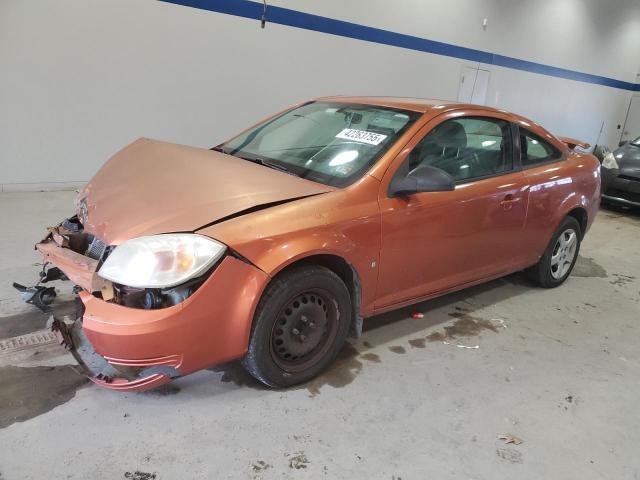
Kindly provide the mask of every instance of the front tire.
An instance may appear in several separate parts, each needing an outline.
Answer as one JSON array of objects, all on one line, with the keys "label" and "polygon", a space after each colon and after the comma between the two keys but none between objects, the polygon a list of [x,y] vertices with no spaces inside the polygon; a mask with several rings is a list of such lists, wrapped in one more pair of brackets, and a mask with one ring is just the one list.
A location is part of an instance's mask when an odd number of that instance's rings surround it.
[{"label": "front tire", "polygon": [[351,323],[352,307],[349,291],[342,280],[332,270],[319,266],[300,266],[285,272],[268,285],[256,309],[248,351],[242,361],[243,366],[253,376],[265,385],[278,388],[287,387],[306,382],[321,373],[336,357],[346,338]]},{"label": "front tire", "polygon": [[533,283],[544,288],[553,288],[562,284],[569,276],[577,260],[581,241],[581,229],[579,223],[575,218],[568,216],[562,222],[554,234],[547,248],[537,264],[527,270],[527,274]]}]

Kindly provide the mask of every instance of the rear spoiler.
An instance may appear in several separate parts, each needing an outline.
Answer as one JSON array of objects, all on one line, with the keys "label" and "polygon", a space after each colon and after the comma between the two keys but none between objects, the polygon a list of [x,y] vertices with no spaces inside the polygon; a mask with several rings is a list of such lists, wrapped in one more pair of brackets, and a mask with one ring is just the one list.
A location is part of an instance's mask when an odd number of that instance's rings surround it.
[{"label": "rear spoiler", "polygon": [[588,149],[591,145],[589,143],[568,137],[559,137],[560,142],[561,141],[568,146],[569,149],[573,150],[577,147],[579,147],[584,150]]}]

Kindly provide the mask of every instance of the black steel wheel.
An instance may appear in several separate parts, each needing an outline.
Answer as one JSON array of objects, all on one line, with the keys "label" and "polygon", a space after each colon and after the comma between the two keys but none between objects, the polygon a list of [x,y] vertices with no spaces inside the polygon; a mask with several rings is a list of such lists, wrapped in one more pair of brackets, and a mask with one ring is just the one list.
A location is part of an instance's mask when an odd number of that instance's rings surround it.
[{"label": "black steel wheel", "polygon": [[272,282],[265,291],[256,312],[248,351],[243,361],[245,368],[256,378],[267,385],[275,387],[286,387],[307,381],[321,372],[333,361],[346,337],[352,319],[352,305],[348,290],[340,278],[332,271],[320,266],[304,266],[287,271]]},{"label": "black steel wheel", "polygon": [[276,364],[286,371],[291,372],[302,371],[315,363],[326,353],[338,331],[339,314],[337,305],[328,292],[317,289],[313,289],[298,294],[287,303],[280,313],[272,329],[271,340],[271,353]]}]

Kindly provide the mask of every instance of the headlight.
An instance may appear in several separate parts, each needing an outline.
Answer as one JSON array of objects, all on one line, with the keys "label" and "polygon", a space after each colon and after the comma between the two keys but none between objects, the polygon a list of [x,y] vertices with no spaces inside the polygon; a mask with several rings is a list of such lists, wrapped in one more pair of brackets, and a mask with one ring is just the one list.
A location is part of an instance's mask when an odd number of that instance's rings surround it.
[{"label": "headlight", "polygon": [[226,250],[226,246],[210,238],[194,234],[164,234],[159,235],[139,237],[128,241],[116,247],[99,270],[99,276],[116,283],[132,287],[145,288],[160,288],[173,287],[202,274],[218,260]]},{"label": "headlight", "polygon": [[604,156],[602,164],[603,167],[609,169],[619,169],[619,165],[618,165],[617,161],[612,152],[609,152]]}]

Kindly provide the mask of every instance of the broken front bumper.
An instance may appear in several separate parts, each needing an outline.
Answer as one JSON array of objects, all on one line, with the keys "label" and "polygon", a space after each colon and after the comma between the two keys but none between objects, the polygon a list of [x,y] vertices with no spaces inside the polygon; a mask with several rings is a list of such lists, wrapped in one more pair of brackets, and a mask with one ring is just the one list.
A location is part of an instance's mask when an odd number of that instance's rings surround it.
[{"label": "broken front bumper", "polygon": [[60,344],[70,351],[85,371],[90,380],[101,386],[116,390],[135,390],[140,391],[150,389],[161,385],[180,375],[178,368],[181,363],[181,356],[171,356],[138,361],[109,359],[98,354],[86,336],[82,327],[82,320],[78,318],[75,322],[70,323],[54,318],[51,328],[58,338]]},{"label": "broken front bumper", "polygon": [[261,293],[269,277],[259,269],[232,256],[225,257],[204,283],[185,301],[171,307],[147,310],[123,306],[97,298],[93,293],[100,290],[100,280],[94,272],[98,262],[51,242],[44,242],[35,247],[44,254],[46,260],[61,269],[69,278],[84,289],[79,294],[84,307],[82,317],[74,322],[54,321],[52,327],[65,347],[70,350],[87,371],[92,381],[104,387],[120,390],[146,390],[168,382],[173,378],[213,365],[240,358],[247,350],[253,314]]}]

